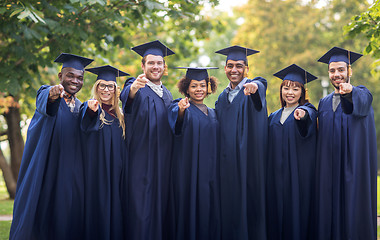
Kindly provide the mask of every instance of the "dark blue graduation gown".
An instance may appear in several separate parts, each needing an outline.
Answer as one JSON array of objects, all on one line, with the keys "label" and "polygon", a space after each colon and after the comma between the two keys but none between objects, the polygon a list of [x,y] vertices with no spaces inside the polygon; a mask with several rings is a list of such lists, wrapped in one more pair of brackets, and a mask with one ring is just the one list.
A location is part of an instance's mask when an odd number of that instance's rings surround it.
[{"label": "dark blue graduation gown", "polygon": [[185,110],[184,118],[181,124],[177,122],[178,112],[178,103],[180,99],[176,99],[169,107],[169,122],[172,130],[175,135],[173,147],[173,155],[172,180],[174,195],[175,217],[176,228],[175,235],[175,239],[202,240],[220,239],[220,215],[218,175],[218,137],[219,127],[215,111],[208,107],[208,115],[204,114],[200,109],[191,103],[189,108]]},{"label": "dark blue graduation gown", "polygon": [[83,149],[85,181],[85,239],[123,239],[123,226],[122,211],[120,187],[123,161],[126,160],[126,148],[122,129],[119,125],[119,120],[105,111],[105,118],[109,121],[113,121],[110,125],[102,123],[99,118],[101,111],[100,107],[95,117],[88,113],[88,106],[86,101],[81,108],[81,129],[83,133]]},{"label": "dark blue graduation gown", "polygon": [[80,101],[76,99],[76,105],[72,114],[64,99],[59,99],[53,103],[48,103],[48,97],[51,86],[43,86],[37,91],[36,110],[28,129],[27,138],[20,169],[14,206],[13,217],[10,235],[10,239],[36,239],[40,240],[49,239],[83,239],[83,171],[80,144],[79,111]]},{"label": "dark blue graduation gown", "polygon": [[267,122],[266,93],[266,89],[267,83],[265,79],[258,77],[252,80],[248,79],[247,83],[253,81],[258,84],[258,90],[254,95],[246,96],[242,88],[231,103],[228,100],[228,95],[225,89],[220,95],[216,104],[216,110],[220,126],[220,138],[221,142],[220,161],[221,210],[222,230],[222,239],[266,239],[265,206],[265,184],[264,163],[266,159],[266,150],[268,130]]},{"label": "dark blue graduation gown", "polygon": [[170,234],[170,225],[168,212],[169,190],[171,159],[172,135],[168,120],[168,107],[172,100],[172,96],[169,90],[163,86],[163,98],[159,97],[149,86],[139,89],[131,104],[127,104],[128,97],[131,85],[135,79],[130,77],[127,81],[121,93],[120,98],[122,102],[126,124],[126,137],[128,152],[128,163],[125,168],[126,173],[123,182],[126,199],[122,200],[126,207],[125,213],[126,219],[126,239],[152,239],[156,240],[167,239],[167,234]]},{"label": "dark blue graduation gown", "polygon": [[312,196],[314,185],[315,166],[317,135],[317,112],[314,106],[310,103],[297,107],[304,110],[308,113],[307,119],[298,121],[294,119],[294,110],[289,116],[282,125],[280,121],[284,107],[278,110],[270,115],[268,121],[269,126],[268,145],[267,180],[267,226],[268,230],[267,235],[269,239],[279,240],[284,239],[310,239],[312,236],[311,228],[313,227],[311,221]]},{"label": "dark blue graduation gown", "polygon": [[332,109],[332,103],[333,93],[320,100],[318,109],[319,127],[317,169],[318,232],[320,240],[336,239],[376,239],[377,220],[376,222],[377,193],[376,182],[377,167],[376,134],[374,119],[374,113],[371,105],[372,101],[372,96],[368,89],[363,86],[353,87],[351,103],[343,97],[335,112]]}]

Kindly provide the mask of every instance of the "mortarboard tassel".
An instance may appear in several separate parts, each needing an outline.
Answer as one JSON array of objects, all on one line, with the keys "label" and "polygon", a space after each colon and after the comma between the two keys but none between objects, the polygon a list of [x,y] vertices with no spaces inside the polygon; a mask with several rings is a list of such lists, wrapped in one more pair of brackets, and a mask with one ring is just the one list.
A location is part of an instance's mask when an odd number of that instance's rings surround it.
[{"label": "mortarboard tassel", "polygon": [[211,83],[211,79],[209,79],[208,84],[208,94],[211,94],[212,92]]},{"label": "mortarboard tassel", "polygon": [[307,100],[309,100],[308,89],[306,83],[307,85],[307,73],[305,70],[305,86],[304,84],[305,90],[305,100],[309,101]]},{"label": "mortarboard tassel", "polygon": [[165,62],[165,67],[163,75],[166,76],[168,76],[168,68]]},{"label": "mortarboard tassel", "polygon": [[249,67],[245,66],[244,77],[248,77],[248,68]]}]

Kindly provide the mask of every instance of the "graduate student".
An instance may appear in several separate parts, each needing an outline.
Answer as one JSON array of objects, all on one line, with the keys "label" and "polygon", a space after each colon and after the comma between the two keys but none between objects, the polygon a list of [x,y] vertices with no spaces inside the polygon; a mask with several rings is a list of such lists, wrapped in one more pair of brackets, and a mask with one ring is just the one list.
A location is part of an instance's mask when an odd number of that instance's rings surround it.
[{"label": "graduate student", "polygon": [[127,76],[130,75],[111,66],[110,65],[86,69],[88,71],[97,75],[97,79],[92,90],[93,98],[84,103],[81,107],[81,120],[80,124],[83,135],[83,149],[84,163],[85,185],[85,239],[123,239],[123,224],[121,195],[120,191],[123,161],[126,161],[125,128],[124,117],[119,107],[119,97],[120,91],[116,82],[116,77]]},{"label": "graduate student", "polygon": [[273,75],[283,80],[280,89],[280,99],[282,108],[270,114],[268,121],[269,126],[268,145],[267,178],[267,187],[266,191],[267,195],[267,226],[268,230],[267,235],[269,239],[281,240],[282,239],[310,239],[314,236],[311,230],[313,226],[311,221],[312,195],[314,188],[314,182],[317,134],[317,109],[307,100],[306,95],[305,84],[318,78],[295,64],[292,64]]},{"label": "graduate student", "polygon": [[141,67],[144,73],[135,78],[127,79],[120,96],[123,106],[126,125],[126,138],[128,149],[128,164],[125,169],[126,173],[123,183],[126,190],[126,199],[122,201],[126,206],[126,239],[152,239],[157,240],[166,239],[171,225],[168,213],[169,187],[171,159],[172,135],[168,120],[168,108],[172,100],[171,92],[160,82],[166,68],[164,57],[175,53],[157,40],[131,48],[142,57]]},{"label": "graduate student", "polygon": [[227,56],[226,64],[224,68],[226,75],[230,82],[228,86],[220,95],[216,103],[216,110],[220,126],[220,139],[221,143],[220,152],[220,172],[222,239],[266,239],[265,214],[265,186],[264,163],[266,159],[267,125],[266,90],[267,82],[264,78],[258,77],[251,79],[246,78],[248,67],[247,56],[257,53],[258,51],[238,46],[233,46],[215,52]]},{"label": "graduate student", "polygon": [[175,239],[190,240],[203,240],[220,239],[220,219],[219,190],[218,147],[219,127],[215,111],[204,104],[203,100],[217,89],[217,81],[215,77],[208,75],[207,68],[192,68],[188,67],[185,76],[178,83],[179,92],[183,94],[185,98],[174,100],[169,109],[169,121],[171,129],[175,135],[173,147],[172,180],[174,195],[175,217]]},{"label": "graduate student", "polygon": [[62,68],[58,75],[61,84],[53,86],[43,86],[37,91],[36,110],[28,129],[27,138],[18,179],[16,195],[14,203],[13,219],[10,234],[10,239],[83,239],[84,199],[82,155],[81,150],[79,120],[79,109],[81,102],[74,96],[83,87],[84,68],[94,60],[72,54],[62,53],[54,62],[63,63]]},{"label": "graduate student", "polygon": [[363,55],[338,47],[333,47],[317,61],[328,64],[328,70],[330,81],[335,88],[334,92],[320,100],[318,110],[319,130],[317,154],[317,184],[318,218],[317,227],[318,239],[376,239],[377,226],[376,215],[376,202],[377,190],[376,186],[377,166],[376,131],[374,121],[374,114],[371,104],[373,99],[369,90],[365,87],[352,85],[350,79],[352,75],[351,65]]}]

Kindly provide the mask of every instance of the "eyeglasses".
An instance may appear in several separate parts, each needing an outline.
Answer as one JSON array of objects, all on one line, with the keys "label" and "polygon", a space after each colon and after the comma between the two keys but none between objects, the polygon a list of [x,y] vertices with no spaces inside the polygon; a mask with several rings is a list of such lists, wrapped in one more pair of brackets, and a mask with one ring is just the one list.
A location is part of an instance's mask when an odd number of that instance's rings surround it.
[{"label": "eyeglasses", "polygon": [[109,84],[109,85],[101,83],[98,85],[98,88],[101,90],[105,90],[106,86],[107,87],[109,91],[113,91],[115,87],[114,84]]}]

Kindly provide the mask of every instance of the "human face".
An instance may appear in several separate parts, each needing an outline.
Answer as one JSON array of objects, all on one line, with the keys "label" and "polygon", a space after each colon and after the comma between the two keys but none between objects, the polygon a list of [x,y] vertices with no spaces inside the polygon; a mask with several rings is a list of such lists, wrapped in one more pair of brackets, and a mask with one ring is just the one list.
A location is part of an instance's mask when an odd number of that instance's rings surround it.
[{"label": "human face", "polygon": [[83,85],[83,81],[84,71],[75,69],[70,67],[64,67],[58,75],[61,84],[64,88],[65,92],[66,92],[72,95],[76,94],[82,87]]},{"label": "human face", "polygon": [[348,78],[347,63],[343,62],[331,62],[329,65],[329,77],[332,84],[335,88],[337,90],[339,90],[339,84],[348,82]]},{"label": "human face", "polygon": [[295,85],[288,85],[290,86],[284,85],[281,90],[281,94],[282,98],[285,102],[286,103],[286,107],[293,107],[297,105],[301,96],[302,90],[301,88]]},{"label": "human face", "polygon": [[[230,80],[232,88],[235,88],[243,79],[244,78],[245,64],[243,60],[233,61],[235,60],[228,60],[225,67],[225,72],[228,79]],[[248,67],[247,70],[248,72]]]},{"label": "human face", "polygon": [[115,94],[115,89],[116,87],[113,81],[110,81],[100,80],[98,85],[97,87],[97,91],[100,99],[102,103],[109,104],[107,105],[112,105],[113,101],[113,98]]},{"label": "human face", "polygon": [[207,85],[206,80],[199,81],[197,80],[191,80],[187,92],[189,94],[191,101],[197,104],[202,104],[204,99],[207,95]]},{"label": "human face", "polygon": [[142,64],[142,68],[145,74],[145,77],[151,81],[152,82],[158,84],[161,80],[162,76],[164,72],[165,66],[164,60],[162,56],[152,55],[147,55],[146,58],[145,64]]}]

